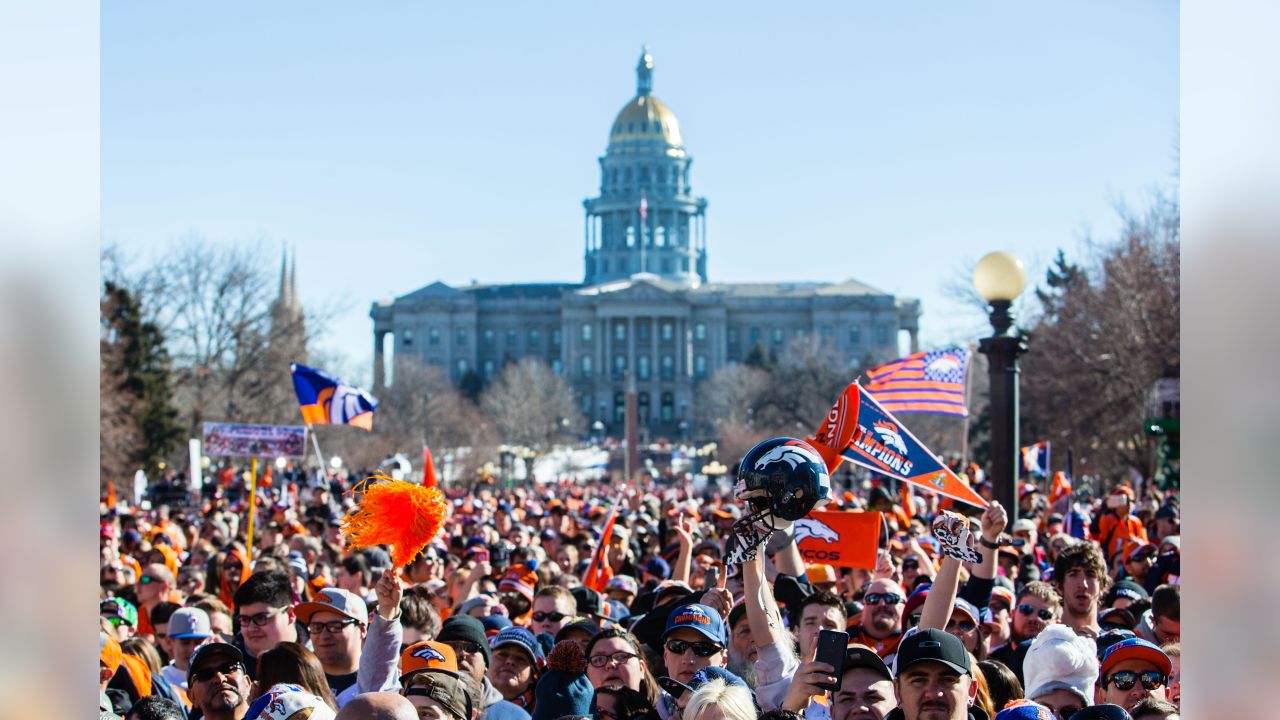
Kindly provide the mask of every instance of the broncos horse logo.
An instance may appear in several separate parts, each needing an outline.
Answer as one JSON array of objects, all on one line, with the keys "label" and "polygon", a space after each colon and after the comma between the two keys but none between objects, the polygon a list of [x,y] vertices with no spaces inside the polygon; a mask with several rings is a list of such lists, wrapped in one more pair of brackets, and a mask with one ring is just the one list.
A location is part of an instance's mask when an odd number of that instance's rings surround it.
[{"label": "broncos horse logo", "polygon": [[806,517],[794,522],[794,539],[797,544],[808,537],[822,540],[829,544],[838,542],[840,538],[839,534],[827,524],[815,519]]},{"label": "broncos horse logo", "polygon": [[904,456],[908,454],[908,449],[899,432],[897,426],[884,421],[876,421],[873,426],[873,430],[879,437],[881,442],[885,445],[895,449]]},{"label": "broncos horse logo", "polygon": [[806,462],[811,462],[823,465],[822,459],[806,447],[798,444],[784,444],[773,448],[756,461],[754,468],[758,470],[762,469],[774,462],[785,462],[793,469]]},{"label": "broncos horse logo", "polygon": [[433,661],[446,662],[446,658],[437,650],[430,646],[423,646],[412,653],[413,656],[421,658],[428,661]]},{"label": "broncos horse logo", "polygon": [[952,355],[945,355],[935,359],[928,364],[925,372],[941,374],[950,371],[959,371],[963,366],[959,359]]}]

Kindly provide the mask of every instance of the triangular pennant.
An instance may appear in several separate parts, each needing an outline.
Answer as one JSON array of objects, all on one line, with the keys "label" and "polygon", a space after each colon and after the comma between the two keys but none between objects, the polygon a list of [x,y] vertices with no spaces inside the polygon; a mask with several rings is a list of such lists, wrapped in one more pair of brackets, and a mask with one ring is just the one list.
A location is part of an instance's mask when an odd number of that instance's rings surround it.
[{"label": "triangular pennant", "polygon": [[422,485],[426,487],[437,487],[437,480],[432,455],[428,446],[424,445],[423,451],[424,457]]},{"label": "triangular pennant", "polygon": [[987,507],[988,503],[967,485],[925,446],[894,416],[882,408],[870,394],[858,386],[857,430],[851,441],[842,451],[844,458],[888,476],[923,487],[940,494],[977,507]]}]

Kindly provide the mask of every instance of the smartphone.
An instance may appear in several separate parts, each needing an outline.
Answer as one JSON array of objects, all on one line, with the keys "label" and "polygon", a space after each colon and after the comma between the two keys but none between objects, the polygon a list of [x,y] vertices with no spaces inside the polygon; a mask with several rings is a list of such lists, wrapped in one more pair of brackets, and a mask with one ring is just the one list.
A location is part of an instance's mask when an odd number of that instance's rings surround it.
[{"label": "smartphone", "polygon": [[834,692],[840,690],[844,666],[845,656],[849,641],[849,634],[845,632],[821,629],[817,638],[815,661],[825,663],[834,668],[835,683],[831,685],[819,685],[818,687]]},{"label": "smartphone", "polygon": [[713,565],[706,570],[704,577],[703,590],[706,591],[718,587],[721,570],[721,566]]}]

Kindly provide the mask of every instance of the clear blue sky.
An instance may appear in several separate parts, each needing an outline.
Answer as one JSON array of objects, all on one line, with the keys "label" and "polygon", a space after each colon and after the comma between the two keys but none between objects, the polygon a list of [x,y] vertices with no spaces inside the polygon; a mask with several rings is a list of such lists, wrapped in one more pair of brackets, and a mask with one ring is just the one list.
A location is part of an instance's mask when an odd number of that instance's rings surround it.
[{"label": "clear blue sky", "polygon": [[1017,252],[1037,274],[1058,246],[1075,251],[1084,231],[1106,238],[1117,226],[1116,203],[1141,206],[1154,189],[1171,187],[1178,166],[1178,6],[1176,2],[966,3],[700,3],[385,3],[296,2],[108,3],[102,6],[102,238],[141,259],[192,232],[216,242],[261,241],[275,271],[281,242],[297,246],[300,293],[307,304],[346,304],[321,345],[356,382],[369,382],[372,345],[369,304],[434,282],[581,281],[582,200],[598,189],[598,165],[613,117],[635,93],[634,68],[643,42],[656,58],[654,93],[676,111],[691,156],[693,190],[708,198],[709,273],[713,281],[838,280],[850,277],[923,302],[922,339],[931,344],[970,339],[981,317],[947,299],[941,290],[963,263],[996,248]]}]

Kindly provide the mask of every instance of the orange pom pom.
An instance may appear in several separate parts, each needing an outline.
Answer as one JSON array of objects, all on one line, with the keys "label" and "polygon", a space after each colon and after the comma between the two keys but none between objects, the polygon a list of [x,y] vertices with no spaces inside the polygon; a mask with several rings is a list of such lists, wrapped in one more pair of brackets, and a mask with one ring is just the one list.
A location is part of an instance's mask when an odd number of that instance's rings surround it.
[{"label": "orange pom pom", "polygon": [[356,486],[351,492],[362,492],[362,498],[356,510],[343,520],[342,530],[349,540],[349,546],[356,549],[379,545],[390,545],[393,563],[398,567],[406,565],[434,539],[442,527],[448,509],[444,494],[437,488],[392,479],[384,475],[374,475]]}]

